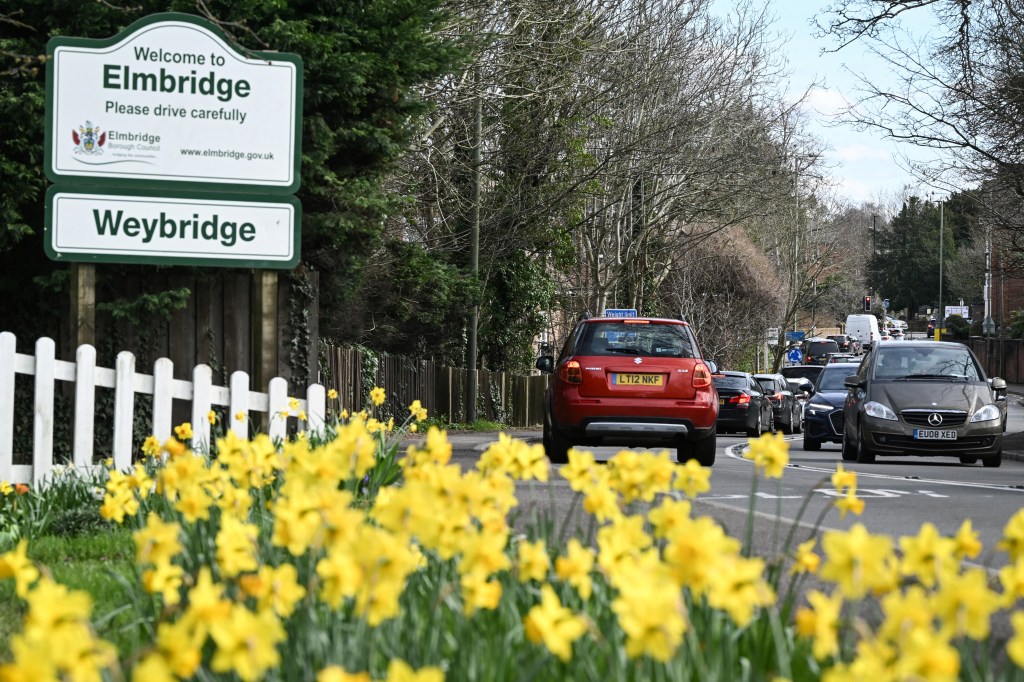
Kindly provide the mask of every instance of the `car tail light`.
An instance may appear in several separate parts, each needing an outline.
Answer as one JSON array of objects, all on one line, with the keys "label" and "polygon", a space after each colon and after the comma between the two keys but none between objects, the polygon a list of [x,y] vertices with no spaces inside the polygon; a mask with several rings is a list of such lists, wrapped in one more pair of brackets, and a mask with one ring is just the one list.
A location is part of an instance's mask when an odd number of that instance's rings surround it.
[{"label": "car tail light", "polygon": [[559,374],[561,380],[570,384],[582,384],[583,380],[581,366],[579,362],[574,360],[570,360],[563,365]]},{"label": "car tail light", "polygon": [[770,399],[773,400],[777,401],[781,401],[783,397],[781,393],[777,392],[771,396]]},{"label": "car tail light", "polygon": [[697,389],[709,387],[712,383],[711,375],[706,365],[698,363],[694,367],[692,378],[692,386]]},{"label": "car tail light", "polygon": [[742,394],[735,396],[729,398],[729,403],[738,404],[749,404],[751,399],[749,395]]}]

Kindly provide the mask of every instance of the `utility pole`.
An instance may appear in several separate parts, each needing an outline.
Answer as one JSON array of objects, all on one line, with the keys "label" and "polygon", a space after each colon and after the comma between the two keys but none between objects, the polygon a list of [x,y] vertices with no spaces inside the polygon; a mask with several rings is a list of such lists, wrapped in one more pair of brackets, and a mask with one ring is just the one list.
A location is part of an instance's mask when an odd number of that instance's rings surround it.
[{"label": "utility pole", "polygon": [[[943,283],[943,256],[944,248],[943,244],[944,236],[944,201],[940,199],[940,217],[939,262],[939,319],[938,330],[944,329]],[[939,337],[941,340],[941,330]]]},{"label": "utility pole", "polygon": [[[477,93],[474,128],[473,181],[471,227],[470,262],[471,277],[474,282],[478,282],[479,268],[480,200],[482,155],[481,151],[482,125],[482,99],[479,92],[479,70],[474,70],[474,77]],[[474,303],[468,338],[467,408],[466,413],[467,422],[472,423],[477,420],[477,401],[478,385],[477,362],[477,333],[479,321],[479,303]]]}]

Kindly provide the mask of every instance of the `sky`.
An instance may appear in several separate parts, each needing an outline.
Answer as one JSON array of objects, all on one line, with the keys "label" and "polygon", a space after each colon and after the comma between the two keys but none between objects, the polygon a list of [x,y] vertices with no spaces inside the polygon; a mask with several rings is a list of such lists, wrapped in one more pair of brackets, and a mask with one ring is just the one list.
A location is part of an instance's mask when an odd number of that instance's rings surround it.
[{"label": "sky", "polygon": [[[835,0],[764,0],[770,12],[778,18],[774,28],[786,41],[782,48],[788,62],[790,96],[795,99],[816,81],[822,85],[811,93],[807,108],[810,120],[810,131],[826,145],[823,162],[838,186],[836,192],[854,204],[871,201],[884,204],[901,193],[905,185],[921,193],[929,190],[901,166],[900,154],[922,159],[924,152],[910,145],[886,139],[877,131],[858,132],[851,124],[834,125],[838,113],[850,102],[856,102],[858,81],[854,74],[860,74],[873,82],[886,83],[894,80],[889,66],[857,41],[837,53],[822,53],[822,48],[834,46],[832,40],[815,38],[816,29],[809,22],[814,16],[822,13]],[[916,32],[926,31],[932,18],[928,8],[909,13],[903,22]],[[728,8],[732,0],[716,0],[717,5]]]}]

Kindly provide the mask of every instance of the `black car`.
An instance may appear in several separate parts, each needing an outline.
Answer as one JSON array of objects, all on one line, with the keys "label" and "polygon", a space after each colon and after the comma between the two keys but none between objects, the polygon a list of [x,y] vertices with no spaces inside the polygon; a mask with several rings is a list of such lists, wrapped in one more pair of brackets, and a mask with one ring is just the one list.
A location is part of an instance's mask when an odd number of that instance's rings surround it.
[{"label": "black car", "polygon": [[755,437],[766,431],[774,431],[774,414],[771,403],[764,394],[760,386],[751,374],[744,372],[726,371],[711,375],[719,397],[719,411],[716,429],[720,432],[729,431],[745,431],[750,437]]},{"label": "black car", "polygon": [[804,378],[813,383],[822,371],[823,367],[816,365],[794,365],[781,368],[778,372],[787,379],[796,378]]},{"label": "black car", "polygon": [[829,355],[835,353],[839,352],[838,344],[834,340],[821,338],[810,339],[805,341],[802,348],[804,364],[811,365],[823,365],[827,364]]},{"label": "black car", "polygon": [[781,428],[784,434],[798,433],[801,428],[801,405],[784,376],[780,374],[755,374],[754,377],[773,406],[773,415],[775,424]]},{"label": "black car", "polygon": [[956,456],[965,464],[974,464],[980,459],[986,467],[999,467],[1002,460],[1002,440],[1006,417],[1006,382],[999,378],[988,379],[970,348],[959,343],[930,341],[905,341],[880,344],[872,350],[854,375],[847,377],[845,385],[850,389],[844,407],[843,459],[871,464],[878,455]]},{"label": "black car", "polygon": [[844,353],[859,354],[860,350],[860,346],[857,339],[847,334],[841,334],[837,335],[831,335],[826,338],[836,341],[840,353]]},{"label": "black car", "polygon": [[856,372],[859,365],[855,363],[834,363],[824,366],[815,383],[814,392],[806,402],[804,412],[804,428],[803,449],[809,451],[819,451],[823,442],[843,443],[843,407],[848,391],[844,381],[851,373]]}]

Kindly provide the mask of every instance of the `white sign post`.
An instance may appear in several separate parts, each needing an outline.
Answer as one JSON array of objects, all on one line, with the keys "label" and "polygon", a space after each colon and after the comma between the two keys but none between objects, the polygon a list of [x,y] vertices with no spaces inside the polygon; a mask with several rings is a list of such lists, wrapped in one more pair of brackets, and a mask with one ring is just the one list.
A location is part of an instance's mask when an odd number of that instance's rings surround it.
[{"label": "white sign post", "polygon": [[130,182],[139,186],[166,188],[186,184],[218,185],[222,189],[291,194],[299,187],[301,123],[302,62],[295,54],[244,52],[231,46],[213,24],[192,15],[170,13],[148,16],[109,40],[60,37],[50,40],[47,72],[46,173],[54,183],[94,185],[106,181]]}]

